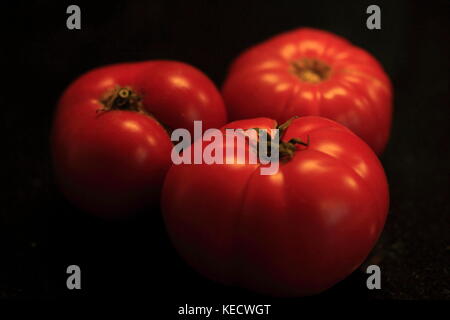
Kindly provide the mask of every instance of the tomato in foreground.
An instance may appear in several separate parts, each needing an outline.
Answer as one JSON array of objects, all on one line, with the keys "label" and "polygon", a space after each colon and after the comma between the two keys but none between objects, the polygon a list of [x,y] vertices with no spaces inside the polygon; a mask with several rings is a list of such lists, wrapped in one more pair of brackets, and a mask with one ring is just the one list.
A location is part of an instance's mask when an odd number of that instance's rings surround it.
[{"label": "tomato in foreground", "polygon": [[[292,154],[283,154],[280,146],[280,166],[278,172],[272,175],[260,175],[260,164],[187,164],[173,165],[166,176],[162,197],[162,208],[167,229],[173,243],[180,255],[195,269],[207,277],[226,284],[237,285],[262,293],[280,296],[299,296],[316,294],[334,285],[359,267],[375,244],[383,228],[388,210],[389,195],[385,173],[377,157],[370,147],[347,128],[329,119],[312,116],[307,116],[293,120],[284,127],[281,140],[285,150],[295,150]],[[277,121],[266,118],[257,118],[233,122],[222,128],[255,128],[267,130],[277,127]],[[247,142],[243,154],[254,151]],[[228,147],[224,138],[222,143],[224,156]]]},{"label": "tomato in foreground", "polygon": [[143,208],[159,203],[160,190],[166,173],[171,164],[170,156],[172,145],[168,132],[174,128],[184,128],[192,130],[194,120],[202,120],[205,128],[223,126],[226,122],[226,113],[222,99],[216,87],[205,75],[195,68],[183,63],[171,61],[148,61],[150,62],[126,63],[102,67],[86,73],[69,86],[61,98],[54,119],[52,138],[52,149],[55,175],[61,190],[70,201],[79,207],[94,214],[107,218],[116,218],[123,217]]},{"label": "tomato in foreground", "polygon": [[392,90],[390,81],[379,62],[366,51],[353,45],[343,38],[325,31],[306,28],[302,28],[289,32],[283,33],[249,49],[237,58],[232,65],[223,88],[223,96],[229,112],[230,120],[236,120],[257,117],[270,117],[282,123],[294,116],[315,115],[332,119],[348,127],[370,145],[377,154],[381,154],[387,143],[390,134],[392,105]]}]

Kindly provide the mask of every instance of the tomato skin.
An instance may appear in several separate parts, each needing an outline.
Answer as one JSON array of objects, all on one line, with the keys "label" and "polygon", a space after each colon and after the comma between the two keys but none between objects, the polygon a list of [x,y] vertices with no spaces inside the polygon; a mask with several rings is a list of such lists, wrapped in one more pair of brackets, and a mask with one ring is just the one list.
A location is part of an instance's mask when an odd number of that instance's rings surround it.
[{"label": "tomato skin", "polygon": [[[299,296],[315,294],[327,289],[353,272],[366,258],[382,231],[388,210],[389,197],[387,181],[382,167],[377,157],[368,145],[345,127],[333,121],[321,117],[307,116],[293,121],[281,140],[288,141],[292,138],[301,138],[304,142],[309,135],[309,147],[298,147],[292,160],[280,164],[279,172],[274,175],[261,175],[258,164],[194,164],[173,165],[166,176],[162,197],[162,208],[167,229],[175,247],[182,257],[195,269],[207,277],[226,284],[233,284],[266,294],[281,296]],[[225,128],[274,128],[276,121],[266,118],[257,118],[229,123]]]},{"label": "tomato skin", "polygon": [[[222,90],[225,102],[229,112],[230,120],[235,120],[258,117],[269,117],[283,123],[293,116],[315,115],[330,118],[348,127],[370,145],[377,154],[381,154],[387,143],[390,132],[392,113],[392,87],[389,78],[378,61],[367,52],[353,45],[343,38],[325,31],[305,28],[283,33],[249,49],[242,54],[233,62]],[[330,68],[328,76],[318,83],[304,81],[293,73],[293,63],[306,58],[321,61]]]},{"label": "tomato skin", "polygon": [[[158,204],[161,189],[165,174],[171,164],[170,156],[172,145],[169,135],[164,128],[191,128],[193,120],[202,120],[205,127],[222,126],[226,121],[226,111],[219,93],[212,82],[200,71],[186,64],[173,61],[151,61],[145,62],[120,64],[98,68],[83,75],[69,86],[60,99],[54,119],[52,137],[52,152],[55,176],[60,189],[71,202],[86,211],[105,218],[116,218],[125,217],[143,208]],[[105,93],[117,86],[132,88],[142,99],[142,107],[147,114],[128,110],[118,110],[100,111],[104,107],[100,101]]]}]

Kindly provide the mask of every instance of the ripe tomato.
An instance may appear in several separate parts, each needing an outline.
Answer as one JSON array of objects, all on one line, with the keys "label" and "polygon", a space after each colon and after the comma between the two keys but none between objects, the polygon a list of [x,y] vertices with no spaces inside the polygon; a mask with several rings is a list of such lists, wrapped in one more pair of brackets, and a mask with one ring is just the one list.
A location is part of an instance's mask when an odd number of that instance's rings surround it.
[{"label": "ripe tomato", "polygon": [[[381,233],[388,210],[388,187],[384,171],[377,157],[370,147],[348,129],[332,120],[313,116],[306,116],[292,121],[282,136],[285,146],[294,146],[295,152],[281,163],[278,172],[273,175],[260,175],[259,164],[184,164],[172,166],[167,174],[162,195],[162,206],[165,222],[170,236],[177,250],[191,266],[206,276],[224,283],[239,285],[256,291],[273,295],[309,295],[323,291],[347,276],[363,262]],[[276,127],[276,121],[268,118],[258,118],[233,122],[225,127],[246,129],[253,128],[268,129]],[[293,138],[308,142],[307,146],[292,144]],[[225,140],[223,147],[228,147]]]},{"label": "ripe tomato", "polygon": [[61,189],[68,199],[81,208],[92,213],[105,217],[121,217],[153,203],[159,203],[159,196],[166,172],[171,164],[170,156],[172,145],[167,130],[171,128],[185,128],[192,130],[193,120],[202,120],[204,127],[219,127],[226,123],[226,113],[222,98],[213,83],[200,71],[184,63],[169,61],[152,61],[148,62],[119,64],[96,69],[82,76],[69,86],[60,100],[54,120],[52,139],[52,150],[56,179]]},{"label": "ripe tomato", "polygon": [[392,92],[390,80],[376,59],[364,50],[353,45],[343,38],[328,32],[303,28],[279,35],[249,49],[235,60],[223,87],[223,95],[231,120],[235,120],[256,117],[270,117],[283,123],[293,116],[316,115],[332,119],[348,127],[370,145],[376,153],[381,154],[388,140],[391,126]]}]

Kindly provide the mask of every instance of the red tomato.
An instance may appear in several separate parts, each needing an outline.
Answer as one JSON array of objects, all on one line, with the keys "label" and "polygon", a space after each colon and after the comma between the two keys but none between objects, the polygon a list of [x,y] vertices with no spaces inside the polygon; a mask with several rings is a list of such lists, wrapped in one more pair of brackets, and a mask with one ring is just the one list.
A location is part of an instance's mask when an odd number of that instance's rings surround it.
[{"label": "red tomato", "polygon": [[193,120],[202,120],[204,127],[219,127],[226,122],[226,111],[220,94],[212,82],[202,73],[193,67],[179,62],[167,61],[151,61],[148,62],[119,64],[96,69],[80,77],[65,91],[59,103],[54,122],[52,141],[53,157],[56,177],[59,185],[66,197],[82,209],[104,217],[119,217],[127,215],[146,206],[159,202],[159,196],[166,172],[171,164],[170,156],[172,145],[166,129],[175,128],[186,128],[192,130]]},{"label": "red tomato", "polygon": [[332,119],[348,127],[370,145],[376,153],[381,154],[388,140],[391,126],[392,92],[390,80],[378,62],[367,52],[353,45],[346,40],[329,32],[303,28],[279,35],[248,50],[235,60],[223,87],[223,95],[231,120],[259,117],[270,117],[283,123],[293,116],[316,115]]},{"label": "red tomato", "polygon": [[[280,163],[279,171],[273,175],[261,175],[259,164],[184,164],[172,166],[166,177],[162,198],[162,209],[169,234],[177,250],[191,266],[206,276],[224,283],[237,285],[270,295],[295,296],[315,294],[328,288],[347,276],[363,262],[376,242],[383,228],[388,210],[388,187],[384,171],[376,155],[367,144],[345,127],[328,119],[308,115],[293,121],[281,137],[286,146],[294,137],[310,143],[306,146],[296,145],[294,154]],[[276,121],[266,117],[232,122],[225,128],[256,128],[267,129],[276,127]],[[224,149],[229,147],[223,142]]]}]

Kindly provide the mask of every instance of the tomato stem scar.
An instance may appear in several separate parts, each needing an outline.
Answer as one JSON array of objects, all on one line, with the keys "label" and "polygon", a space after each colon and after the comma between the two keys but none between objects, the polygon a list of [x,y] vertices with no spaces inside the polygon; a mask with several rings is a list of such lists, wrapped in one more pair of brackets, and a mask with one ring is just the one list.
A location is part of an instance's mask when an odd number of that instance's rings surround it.
[{"label": "tomato stem scar", "polygon": [[325,80],[329,77],[331,69],[329,65],[319,60],[315,59],[307,58],[302,59],[298,60],[291,63],[291,72],[301,80],[305,82],[313,83],[317,83],[321,82]]}]

